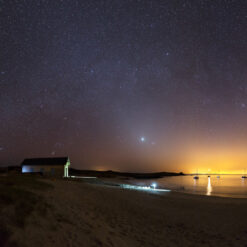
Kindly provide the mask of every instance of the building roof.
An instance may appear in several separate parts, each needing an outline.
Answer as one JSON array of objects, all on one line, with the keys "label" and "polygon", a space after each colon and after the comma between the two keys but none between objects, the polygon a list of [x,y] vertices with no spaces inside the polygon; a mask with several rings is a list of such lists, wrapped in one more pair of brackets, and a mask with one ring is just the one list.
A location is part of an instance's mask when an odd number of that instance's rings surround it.
[{"label": "building roof", "polygon": [[40,166],[44,165],[57,165],[62,166],[66,165],[66,164],[69,159],[68,157],[55,157],[51,158],[38,158],[24,159],[24,160],[21,164],[21,166],[26,165],[30,165],[34,166],[36,165]]}]

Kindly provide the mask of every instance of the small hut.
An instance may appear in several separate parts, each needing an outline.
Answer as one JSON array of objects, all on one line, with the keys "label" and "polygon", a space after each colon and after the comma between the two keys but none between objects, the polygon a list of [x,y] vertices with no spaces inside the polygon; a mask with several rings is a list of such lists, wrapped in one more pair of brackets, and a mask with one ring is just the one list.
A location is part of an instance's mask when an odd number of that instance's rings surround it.
[{"label": "small hut", "polygon": [[60,177],[68,177],[69,175],[69,170],[70,162],[69,157],[58,157],[54,158],[36,158],[26,159],[22,162],[21,167],[22,173],[40,173],[44,175]]}]

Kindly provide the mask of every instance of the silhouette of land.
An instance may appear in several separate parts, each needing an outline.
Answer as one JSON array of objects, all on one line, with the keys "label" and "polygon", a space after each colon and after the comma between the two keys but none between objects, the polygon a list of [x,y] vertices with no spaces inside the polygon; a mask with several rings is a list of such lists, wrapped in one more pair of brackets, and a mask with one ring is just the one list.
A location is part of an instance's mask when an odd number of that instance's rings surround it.
[{"label": "silhouette of land", "polygon": [[70,175],[79,176],[86,176],[103,177],[109,178],[120,177],[126,177],[138,179],[150,179],[161,178],[167,176],[177,176],[184,175],[182,172],[178,173],[171,172],[167,172],[147,173],[138,173],[122,172],[118,172],[110,170],[106,171],[86,170],[79,170],[71,168],[70,167],[69,173]]}]

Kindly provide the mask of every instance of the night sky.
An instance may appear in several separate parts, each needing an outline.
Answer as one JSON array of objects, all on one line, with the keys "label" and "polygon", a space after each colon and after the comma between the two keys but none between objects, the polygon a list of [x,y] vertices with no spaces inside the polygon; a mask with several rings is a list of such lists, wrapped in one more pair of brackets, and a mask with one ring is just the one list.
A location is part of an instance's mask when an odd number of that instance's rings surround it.
[{"label": "night sky", "polygon": [[92,169],[130,171],[176,171],[193,172],[197,168],[205,171],[226,170],[240,170],[247,167],[247,0],[216,0],[212,1],[192,0],[131,0],[82,1],[76,0],[0,0],[0,165],[19,165],[24,158],[35,157],[53,157],[69,155],[73,167],[81,169]]}]

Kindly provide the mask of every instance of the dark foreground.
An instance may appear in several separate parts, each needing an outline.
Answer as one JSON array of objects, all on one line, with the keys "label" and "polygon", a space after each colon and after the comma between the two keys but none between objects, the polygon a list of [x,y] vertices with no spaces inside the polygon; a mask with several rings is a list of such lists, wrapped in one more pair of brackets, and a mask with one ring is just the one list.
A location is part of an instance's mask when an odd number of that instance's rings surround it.
[{"label": "dark foreground", "polygon": [[110,187],[82,182],[65,180],[38,179],[32,177],[14,176],[2,177],[0,179],[0,246],[105,246],[201,246],[247,246],[247,222],[245,218],[247,210],[247,200],[243,199],[219,198],[172,193],[166,193],[160,194],[137,191],[124,190],[117,187]]}]

